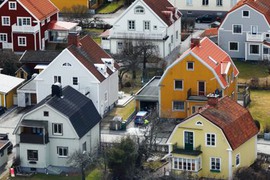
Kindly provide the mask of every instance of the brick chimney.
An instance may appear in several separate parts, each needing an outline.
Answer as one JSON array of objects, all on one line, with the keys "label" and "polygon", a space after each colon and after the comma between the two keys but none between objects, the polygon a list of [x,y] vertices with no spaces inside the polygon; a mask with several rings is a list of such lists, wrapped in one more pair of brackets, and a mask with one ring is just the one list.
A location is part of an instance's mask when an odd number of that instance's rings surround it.
[{"label": "brick chimney", "polygon": [[191,42],[190,47],[191,49],[197,46],[200,46],[200,40],[202,39],[198,38],[191,38]]},{"label": "brick chimney", "polygon": [[68,35],[68,46],[71,45],[75,45],[77,47],[81,46],[80,45],[79,38],[79,34],[76,32],[70,32]]},{"label": "brick chimney", "polygon": [[208,99],[207,104],[212,107],[217,107],[218,103],[218,95],[214,94],[210,93],[212,94],[208,94],[207,97]]}]

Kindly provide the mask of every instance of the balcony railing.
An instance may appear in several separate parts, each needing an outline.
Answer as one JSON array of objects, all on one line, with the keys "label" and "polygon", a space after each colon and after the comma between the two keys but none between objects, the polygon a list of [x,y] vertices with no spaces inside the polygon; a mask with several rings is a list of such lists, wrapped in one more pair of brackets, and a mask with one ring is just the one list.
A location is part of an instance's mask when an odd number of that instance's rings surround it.
[{"label": "balcony railing", "polygon": [[162,33],[157,33],[142,31],[143,32],[137,31],[113,31],[112,29],[110,36],[110,38],[115,38],[132,39],[148,39],[159,40],[163,40],[167,38],[166,31],[160,32]]},{"label": "balcony railing", "polygon": [[32,26],[19,26],[15,24],[13,24],[12,27],[12,32],[28,33],[33,33],[38,31],[39,30],[39,26],[38,25]]},{"label": "balcony railing", "polygon": [[181,154],[189,155],[193,156],[197,156],[201,154],[202,153],[201,149],[201,145],[198,146],[193,148],[194,149],[188,149],[182,146],[178,146],[176,143],[174,146],[173,144],[173,149],[172,153]]},{"label": "balcony railing", "polygon": [[262,33],[253,34],[250,32],[248,33],[246,33],[246,41],[257,42],[263,42],[264,41],[264,37]]},{"label": "balcony railing", "polygon": [[47,144],[49,141],[48,133],[44,134],[46,135],[33,134],[25,133],[21,133],[20,136],[20,142],[23,143],[38,144]]},{"label": "balcony railing", "polygon": [[[187,100],[192,100],[203,101],[207,101],[207,94],[211,94],[208,92],[202,91],[197,92],[199,91],[192,91],[191,87],[189,90],[188,88],[187,95]],[[222,97],[222,92],[221,90],[217,90],[214,92],[210,92],[213,94],[215,94],[219,96],[217,97]]]}]

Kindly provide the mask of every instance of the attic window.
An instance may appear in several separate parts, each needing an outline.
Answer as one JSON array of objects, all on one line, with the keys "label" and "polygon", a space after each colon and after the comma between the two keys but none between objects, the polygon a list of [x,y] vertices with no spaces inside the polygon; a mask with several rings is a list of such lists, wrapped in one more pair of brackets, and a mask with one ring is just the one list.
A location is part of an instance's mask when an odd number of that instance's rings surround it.
[{"label": "attic window", "polygon": [[13,2],[9,2],[9,10],[16,10],[17,9],[16,6],[16,2],[15,1]]},{"label": "attic window", "polygon": [[142,6],[139,6],[135,7],[135,14],[144,14],[144,8]]},{"label": "attic window", "polygon": [[62,67],[63,66],[71,66],[71,64],[69,63],[63,63]]},{"label": "attic window", "polygon": [[203,126],[203,123],[201,121],[197,121],[196,124],[198,126]]},{"label": "attic window", "polygon": [[243,17],[248,18],[249,16],[249,11],[242,11],[243,15],[242,13]]}]

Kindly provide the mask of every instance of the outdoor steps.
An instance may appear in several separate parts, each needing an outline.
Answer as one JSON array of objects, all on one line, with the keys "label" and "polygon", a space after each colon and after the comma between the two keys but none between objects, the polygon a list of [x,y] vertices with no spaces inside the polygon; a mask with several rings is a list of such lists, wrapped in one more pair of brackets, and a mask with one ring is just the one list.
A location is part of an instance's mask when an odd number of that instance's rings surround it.
[{"label": "outdoor steps", "polygon": [[61,174],[62,172],[63,171],[59,168],[54,166],[48,166],[47,169],[47,173],[50,174]]}]

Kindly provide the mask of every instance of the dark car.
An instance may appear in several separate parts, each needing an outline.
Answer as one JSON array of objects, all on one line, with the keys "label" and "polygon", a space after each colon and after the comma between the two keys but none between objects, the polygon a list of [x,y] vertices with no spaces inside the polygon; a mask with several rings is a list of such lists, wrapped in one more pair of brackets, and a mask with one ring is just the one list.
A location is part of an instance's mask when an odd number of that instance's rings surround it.
[{"label": "dark car", "polygon": [[195,19],[196,23],[211,23],[215,21],[220,21],[220,17],[209,14],[205,14],[205,15],[200,16]]},{"label": "dark car", "polygon": [[147,111],[139,111],[136,115],[134,121],[135,125],[143,125],[146,117],[147,117],[148,113]]},{"label": "dark car", "polygon": [[0,116],[5,113],[5,108],[1,106],[0,107]]}]

